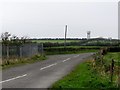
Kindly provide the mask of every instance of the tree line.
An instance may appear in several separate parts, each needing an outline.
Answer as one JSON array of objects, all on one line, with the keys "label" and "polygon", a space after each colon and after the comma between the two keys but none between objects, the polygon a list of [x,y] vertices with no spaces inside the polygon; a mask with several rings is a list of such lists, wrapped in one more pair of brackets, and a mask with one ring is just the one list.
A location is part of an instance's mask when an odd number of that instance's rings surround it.
[{"label": "tree line", "polygon": [[15,35],[12,35],[12,34],[8,32],[5,32],[1,34],[1,36],[2,44],[7,45],[20,45],[26,43],[30,43],[31,42],[27,36],[19,37]]},{"label": "tree line", "polygon": [[[77,42],[76,41],[66,42],[66,45],[69,46],[118,46],[120,45],[120,41],[116,39],[108,40],[110,39],[100,38],[93,38],[89,39],[83,38],[82,39],[78,38],[67,38],[67,40],[81,40]],[[31,39],[26,36],[19,37],[15,35],[12,35],[12,34],[8,32],[5,32],[1,34],[2,44],[6,45],[10,44],[8,45],[19,45],[27,43],[34,43],[31,41],[36,40],[64,40],[64,38],[53,38],[55,39],[51,38],[47,38],[37,39],[38,38]],[[44,47],[51,47],[64,46],[64,41],[63,43],[55,42],[43,42]]]}]

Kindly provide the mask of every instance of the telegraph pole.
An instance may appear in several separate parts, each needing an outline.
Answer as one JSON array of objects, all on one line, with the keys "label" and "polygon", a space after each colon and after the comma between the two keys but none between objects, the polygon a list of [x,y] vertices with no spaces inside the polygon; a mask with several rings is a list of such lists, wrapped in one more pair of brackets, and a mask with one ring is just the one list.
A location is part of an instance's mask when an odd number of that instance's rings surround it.
[{"label": "telegraph pole", "polygon": [[64,48],[66,48],[66,42],[67,30],[67,24],[65,27],[65,37]]}]

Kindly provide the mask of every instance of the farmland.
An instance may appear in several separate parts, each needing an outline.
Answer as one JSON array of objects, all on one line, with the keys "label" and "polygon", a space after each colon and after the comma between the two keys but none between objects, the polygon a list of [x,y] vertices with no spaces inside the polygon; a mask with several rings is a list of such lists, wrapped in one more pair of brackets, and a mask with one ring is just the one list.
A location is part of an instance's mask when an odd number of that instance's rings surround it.
[{"label": "farmland", "polygon": [[[32,40],[32,42],[43,43],[49,42],[54,43],[64,43],[64,40],[54,40],[48,39],[44,40],[40,39],[42,40]],[[80,42],[80,40],[68,40],[65,42]]]},{"label": "farmland", "polygon": [[[68,38],[70,39],[66,39],[66,46],[114,46],[118,45],[118,40],[116,39],[109,40],[109,39],[100,38],[86,39],[82,39]],[[43,43],[44,46],[47,47],[64,46],[64,44],[65,40],[63,39],[59,39],[55,38],[57,39],[30,39],[31,42],[42,43]]]},{"label": "farmland", "polygon": [[112,39],[112,40],[100,38],[88,39],[76,39],[72,38],[70,39],[71,38],[67,39],[66,38],[66,43],[64,43],[65,40],[63,39],[35,39],[37,40],[33,39],[30,41],[38,43],[43,43],[44,51],[44,53],[48,55],[57,54],[70,54],[75,53],[73,54],[77,53],[90,52],[96,52],[101,48],[114,46],[118,46],[119,44],[118,45],[118,40],[116,39]]},{"label": "farmland", "polygon": [[98,50],[102,47],[96,46],[67,46],[65,49],[64,46],[59,46],[61,47],[48,47],[44,48],[44,50],[45,54],[49,55],[58,54],[74,54],[83,53],[94,52],[98,52]]}]

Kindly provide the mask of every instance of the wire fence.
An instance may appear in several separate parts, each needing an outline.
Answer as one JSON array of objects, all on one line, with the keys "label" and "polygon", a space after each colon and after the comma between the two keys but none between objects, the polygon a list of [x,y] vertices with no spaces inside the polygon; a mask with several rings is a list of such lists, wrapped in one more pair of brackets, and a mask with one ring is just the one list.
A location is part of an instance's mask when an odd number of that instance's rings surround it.
[{"label": "wire fence", "polygon": [[5,58],[9,58],[18,57],[20,58],[25,57],[30,57],[37,54],[42,54],[43,52],[43,45],[42,44],[38,44],[34,43],[36,44],[31,43],[33,44],[28,43],[30,44],[18,45],[2,45],[2,49],[1,47],[0,51],[2,51],[2,56],[3,60]]}]

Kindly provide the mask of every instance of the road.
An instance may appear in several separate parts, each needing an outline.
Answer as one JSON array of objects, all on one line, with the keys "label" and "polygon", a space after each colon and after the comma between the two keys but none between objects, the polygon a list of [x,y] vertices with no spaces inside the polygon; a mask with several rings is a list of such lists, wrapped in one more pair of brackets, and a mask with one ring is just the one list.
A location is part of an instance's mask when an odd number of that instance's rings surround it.
[{"label": "road", "polygon": [[2,71],[2,81],[0,81],[0,84],[2,84],[2,88],[46,88],[50,87],[53,83],[60,79],[64,76],[68,74],[71,70],[73,70],[76,65],[85,60],[85,58],[86,58],[92,55],[92,53],[86,53],[84,54],[78,54],[62,55],[55,55],[49,56],[49,58],[50,59],[39,62],[31,64],[29,64],[22,66],[6,69]]}]

